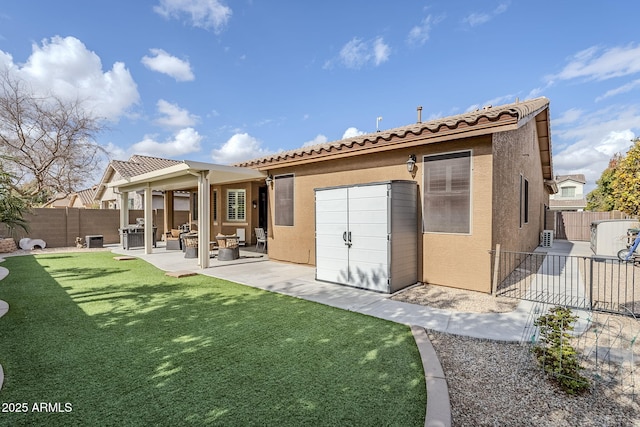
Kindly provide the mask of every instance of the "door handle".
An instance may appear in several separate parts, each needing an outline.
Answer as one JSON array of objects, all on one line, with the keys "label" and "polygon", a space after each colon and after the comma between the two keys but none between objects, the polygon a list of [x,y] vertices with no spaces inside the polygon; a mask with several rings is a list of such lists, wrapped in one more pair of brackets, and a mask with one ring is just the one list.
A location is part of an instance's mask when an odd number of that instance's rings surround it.
[{"label": "door handle", "polygon": [[345,243],[346,246],[351,247],[352,243],[351,242],[351,232],[349,232],[345,231],[344,233],[343,231],[343,239]]}]

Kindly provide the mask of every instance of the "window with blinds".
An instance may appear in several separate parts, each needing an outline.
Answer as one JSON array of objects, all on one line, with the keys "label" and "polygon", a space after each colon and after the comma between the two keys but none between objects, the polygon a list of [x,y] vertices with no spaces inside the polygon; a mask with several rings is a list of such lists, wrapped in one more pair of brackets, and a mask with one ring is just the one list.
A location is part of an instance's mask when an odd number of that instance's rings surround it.
[{"label": "window with blinds", "polygon": [[424,200],[423,215],[425,232],[462,233],[470,233],[471,205],[471,151],[464,151],[423,157],[424,172],[424,181],[423,190]]},{"label": "window with blinds", "polygon": [[242,189],[233,190],[229,189],[231,190],[227,190],[227,221],[245,221],[246,217],[246,190]]},{"label": "window with blinds", "polygon": [[275,225],[284,226],[294,226],[294,174],[274,176],[275,221]]},{"label": "window with blinds", "polygon": [[529,181],[520,174],[520,227],[529,222]]}]

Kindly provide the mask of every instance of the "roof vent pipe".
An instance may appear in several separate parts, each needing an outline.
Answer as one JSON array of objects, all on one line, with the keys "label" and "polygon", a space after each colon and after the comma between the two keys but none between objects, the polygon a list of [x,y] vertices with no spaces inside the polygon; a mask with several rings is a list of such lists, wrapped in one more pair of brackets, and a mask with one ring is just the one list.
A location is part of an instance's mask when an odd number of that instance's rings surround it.
[{"label": "roof vent pipe", "polygon": [[418,106],[417,109],[418,116],[417,121],[417,123],[422,123],[422,106]]}]

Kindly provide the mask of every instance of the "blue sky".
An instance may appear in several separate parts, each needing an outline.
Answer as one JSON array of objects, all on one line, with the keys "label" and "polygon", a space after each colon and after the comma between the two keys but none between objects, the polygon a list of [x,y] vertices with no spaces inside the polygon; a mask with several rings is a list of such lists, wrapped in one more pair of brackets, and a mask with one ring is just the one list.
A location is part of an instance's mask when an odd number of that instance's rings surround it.
[{"label": "blue sky", "polygon": [[457,114],[490,104],[495,105],[541,96],[551,99],[554,174],[585,173],[591,189],[613,153],[627,151],[631,139],[640,134],[640,48],[637,18],[640,14],[640,1],[597,2],[572,0],[560,1],[352,1],[158,0],[64,1],[4,0],[0,5],[0,65],[32,82],[33,87],[64,96],[81,96],[96,113],[109,119],[109,130],[98,137],[115,158],[125,159],[134,153],[218,163],[231,163],[279,151],[375,131],[378,116],[380,130],[415,123],[417,106],[423,106],[423,120]]}]

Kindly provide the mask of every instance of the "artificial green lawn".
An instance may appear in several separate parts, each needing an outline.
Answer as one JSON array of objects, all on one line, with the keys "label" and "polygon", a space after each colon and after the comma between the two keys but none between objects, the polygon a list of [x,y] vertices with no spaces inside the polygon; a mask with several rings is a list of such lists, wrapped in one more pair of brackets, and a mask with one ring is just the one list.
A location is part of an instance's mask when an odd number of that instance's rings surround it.
[{"label": "artificial green lawn", "polygon": [[[406,326],[204,276],[174,279],[141,260],[115,261],[109,252],[12,257],[1,264],[11,272],[0,284],[0,299],[9,302],[10,310],[0,321],[0,362],[6,375],[0,398],[1,409],[9,410],[12,403],[28,403],[28,413],[0,413],[0,425],[219,425],[230,426],[267,425],[290,426],[317,425],[423,426],[426,400],[424,376],[417,348]],[[33,405],[41,402],[53,404],[49,407],[72,412],[33,413]]]}]

